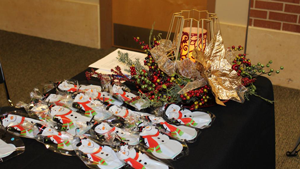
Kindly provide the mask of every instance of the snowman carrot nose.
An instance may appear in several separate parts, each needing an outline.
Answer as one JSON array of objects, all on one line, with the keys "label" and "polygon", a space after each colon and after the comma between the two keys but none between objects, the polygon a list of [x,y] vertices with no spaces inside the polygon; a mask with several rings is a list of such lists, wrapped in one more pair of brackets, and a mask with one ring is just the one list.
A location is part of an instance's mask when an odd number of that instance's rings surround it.
[{"label": "snowman carrot nose", "polygon": [[118,111],[116,111],[115,114],[118,114]]},{"label": "snowman carrot nose", "polygon": [[124,154],[125,154],[125,152],[121,152]]},{"label": "snowman carrot nose", "polygon": [[10,119],[13,120],[14,118],[14,116],[10,116]]},{"label": "snowman carrot nose", "polygon": [[105,127],[103,125],[102,130],[105,130]]},{"label": "snowman carrot nose", "polygon": [[88,142],[88,146],[91,146],[91,142]]},{"label": "snowman carrot nose", "polygon": [[82,100],[83,96],[82,97],[81,95],[80,100]]}]

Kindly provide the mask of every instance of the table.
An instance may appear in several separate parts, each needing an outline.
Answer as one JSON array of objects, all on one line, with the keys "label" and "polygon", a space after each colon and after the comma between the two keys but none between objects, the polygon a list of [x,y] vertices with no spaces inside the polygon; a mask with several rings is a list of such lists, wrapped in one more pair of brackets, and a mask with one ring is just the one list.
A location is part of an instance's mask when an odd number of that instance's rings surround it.
[{"label": "table", "polygon": [[[254,96],[250,96],[250,101],[247,101],[243,104],[231,101],[226,103],[226,107],[220,106],[206,108],[204,109],[210,111],[216,115],[216,120],[210,128],[203,130],[197,141],[192,144],[188,144],[190,152],[188,156],[182,158],[172,163],[176,169],[222,169],[249,168],[254,169],[262,168],[266,169],[271,168],[275,168],[275,130],[274,105]],[[0,163],[0,168],[7,169],[11,168],[18,169],[24,168],[29,169],[48,168],[65,169],[69,168],[76,169],[83,169],[87,168],[83,162],[77,157],[71,157],[58,154],[46,149],[43,144],[31,139],[22,138],[25,144],[26,148],[24,153],[3,163]],[[273,100],[273,90],[271,82],[266,77],[258,77],[256,84],[257,88],[257,92],[263,97]],[[73,78],[86,83],[84,71]],[[7,111],[13,108],[3,107],[2,112]]]}]

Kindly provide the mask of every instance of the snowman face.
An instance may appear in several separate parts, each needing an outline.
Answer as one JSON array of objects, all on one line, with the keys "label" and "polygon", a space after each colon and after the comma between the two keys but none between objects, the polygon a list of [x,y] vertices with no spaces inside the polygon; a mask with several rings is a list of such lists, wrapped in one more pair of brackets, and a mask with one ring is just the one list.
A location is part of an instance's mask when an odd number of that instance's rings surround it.
[{"label": "snowman face", "polygon": [[86,95],[90,97],[95,98],[98,96],[98,92],[96,90],[92,89],[85,89],[84,91]]},{"label": "snowman face", "polygon": [[89,100],[89,97],[81,93],[79,94],[75,97],[74,102],[85,102]]},{"label": "snowman face", "polygon": [[150,116],[152,115],[148,116],[152,123],[156,124],[161,122],[165,122],[162,117]]},{"label": "snowman face", "polygon": [[88,91],[93,92],[101,92],[101,86],[93,85],[81,85],[80,88],[80,90],[82,90],[86,92]]},{"label": "snowman face", "polygon": [[81,142],[82,143],[78,148],[79,150],[87,154],[90,154],[96,151],[97,151],[96,143],[89,139],[82,139]]},{"label": "snowman face", "polygon": [[64,81],[57,87],[61,90],[68,90],[72,88],[75,88],[75,85],[74,84],[70,84],[66,81]]},{"label": "snowman face", "polygon": [[180,111],[180,107],[178,105],[172,104],[170,105],[169,105],[166,111],[165,112],[165,113],[169,119],[173,119],[171,118],[177,119],[179,117],[179,113],[178,112]]},{"label": "snowman face", "polygon": [[6,127],[9,125],[17,122],[17,116],[9,114],[6,118],[2,119],[2,124],[5,128]]},{"label": "snowman face", "polygon": [[49,127],[46,127],[43,131],[42,135],[46,136],[53,135],[58,135],[58,132],[56,130]]},{"label": "snowman face", "polygon": [[65,114],[70,111],[70,110],[64,107],[60,106],[55,106],[51,108],[50,114],[53,116],[63,114]]},{"label": "snowman face", "polygon": [[140,134],[141,136],[152,135],[156,134],[158,130],[153,126],[146,126],[146,128],[145,126]]},{"label": "snowman face", "polygon": [[103,146],[101,152],[96,155],[104,159],[108,162],[111,161],[118,160],[116,156],[114,151],[109,147],[107,146]]},{"label": "snowman face", "polygon": [[113,128],[111,126],[110,127],[108,123],[102,122],[102,123],[97,126],[96,125],[95,132],[96,132],[100,134],[102,134],[106,133]]},{"label": "snowman face", "polygon": [[48,102],[54,102],[60,100],[61,96],[59,95],[54,94],[50,94],[46,100]]},{"label": "snowman face", "polygon": [[113,92],[116,93],[122,93],[123,91],[121,86],[115,85],[113,87]]},{"label": "snowman face", "polygon": [[121,107],[114,105],[110,107],[109,110],[110,112],[117,116],[120,116],[125,115],[125,110],[122,110]]},{"label": "snowman face", "polygon": [[120,151],[118,153],[123,156],[127,156],[125,157],[124,158],[124,159],[128,157],[134,158],[136,154],[136,152],[134,148],[129,148],[128,145],[124,145],[126,146],[122,146],[120,147]]}]

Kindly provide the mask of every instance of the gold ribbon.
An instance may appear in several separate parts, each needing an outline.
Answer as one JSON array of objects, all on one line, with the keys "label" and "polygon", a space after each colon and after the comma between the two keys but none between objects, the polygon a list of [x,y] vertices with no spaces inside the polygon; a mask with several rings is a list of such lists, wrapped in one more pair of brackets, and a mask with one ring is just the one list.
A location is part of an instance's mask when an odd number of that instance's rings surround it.
[{"label": "gold ribbon", "polygon": [[244,94],[247,90],[242,84],[241,79],[242,77],[237,75],[236,71],[232,69],[232,66],[226,57],[226,51],[223,43],[223,39],[220,32],[219,30],[209,45],[205,49],[204,53],[198,50],[194,50],[193,55],[196,61],[200,63],[202,68],[203,74],[205,78],[208,82],[211,87],[212,91],[215,96],[216,103],[225,106],[225,104],[220,100],[233,100],[242,103],[244,102]]}]

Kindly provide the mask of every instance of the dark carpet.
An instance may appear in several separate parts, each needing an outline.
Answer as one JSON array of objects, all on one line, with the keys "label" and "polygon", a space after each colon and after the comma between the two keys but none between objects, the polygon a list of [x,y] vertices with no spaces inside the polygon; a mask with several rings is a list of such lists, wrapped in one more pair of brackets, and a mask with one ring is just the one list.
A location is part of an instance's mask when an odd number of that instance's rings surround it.
[{"label": "dark carpet", "polygon": [[[4,31],[0,31],[0,61],[3,67],[10,95],[14,103],[21,101],[28,103],[30,100],[30,92],[35,88],[41,89],[44,84],[54,81],[69,79],[85,69],[92,63],[100,59],[116,49],[115,48],[105,49],[96,49],[74,45],[57,41],[48,40],[35,37],[18,34]],[[286,87],[274,86],[275,106],[276,141],[276,167],[280,169],[291,169],[300,168],[300,160],[299,156],[295,157],[286,157],[285,152],[293,148],[300,134],[300,109],[299,105],[300,99],[300,90],[291,89]],[[0,84],[0,107],[8,105],[5,94],[3,84]]]}]

